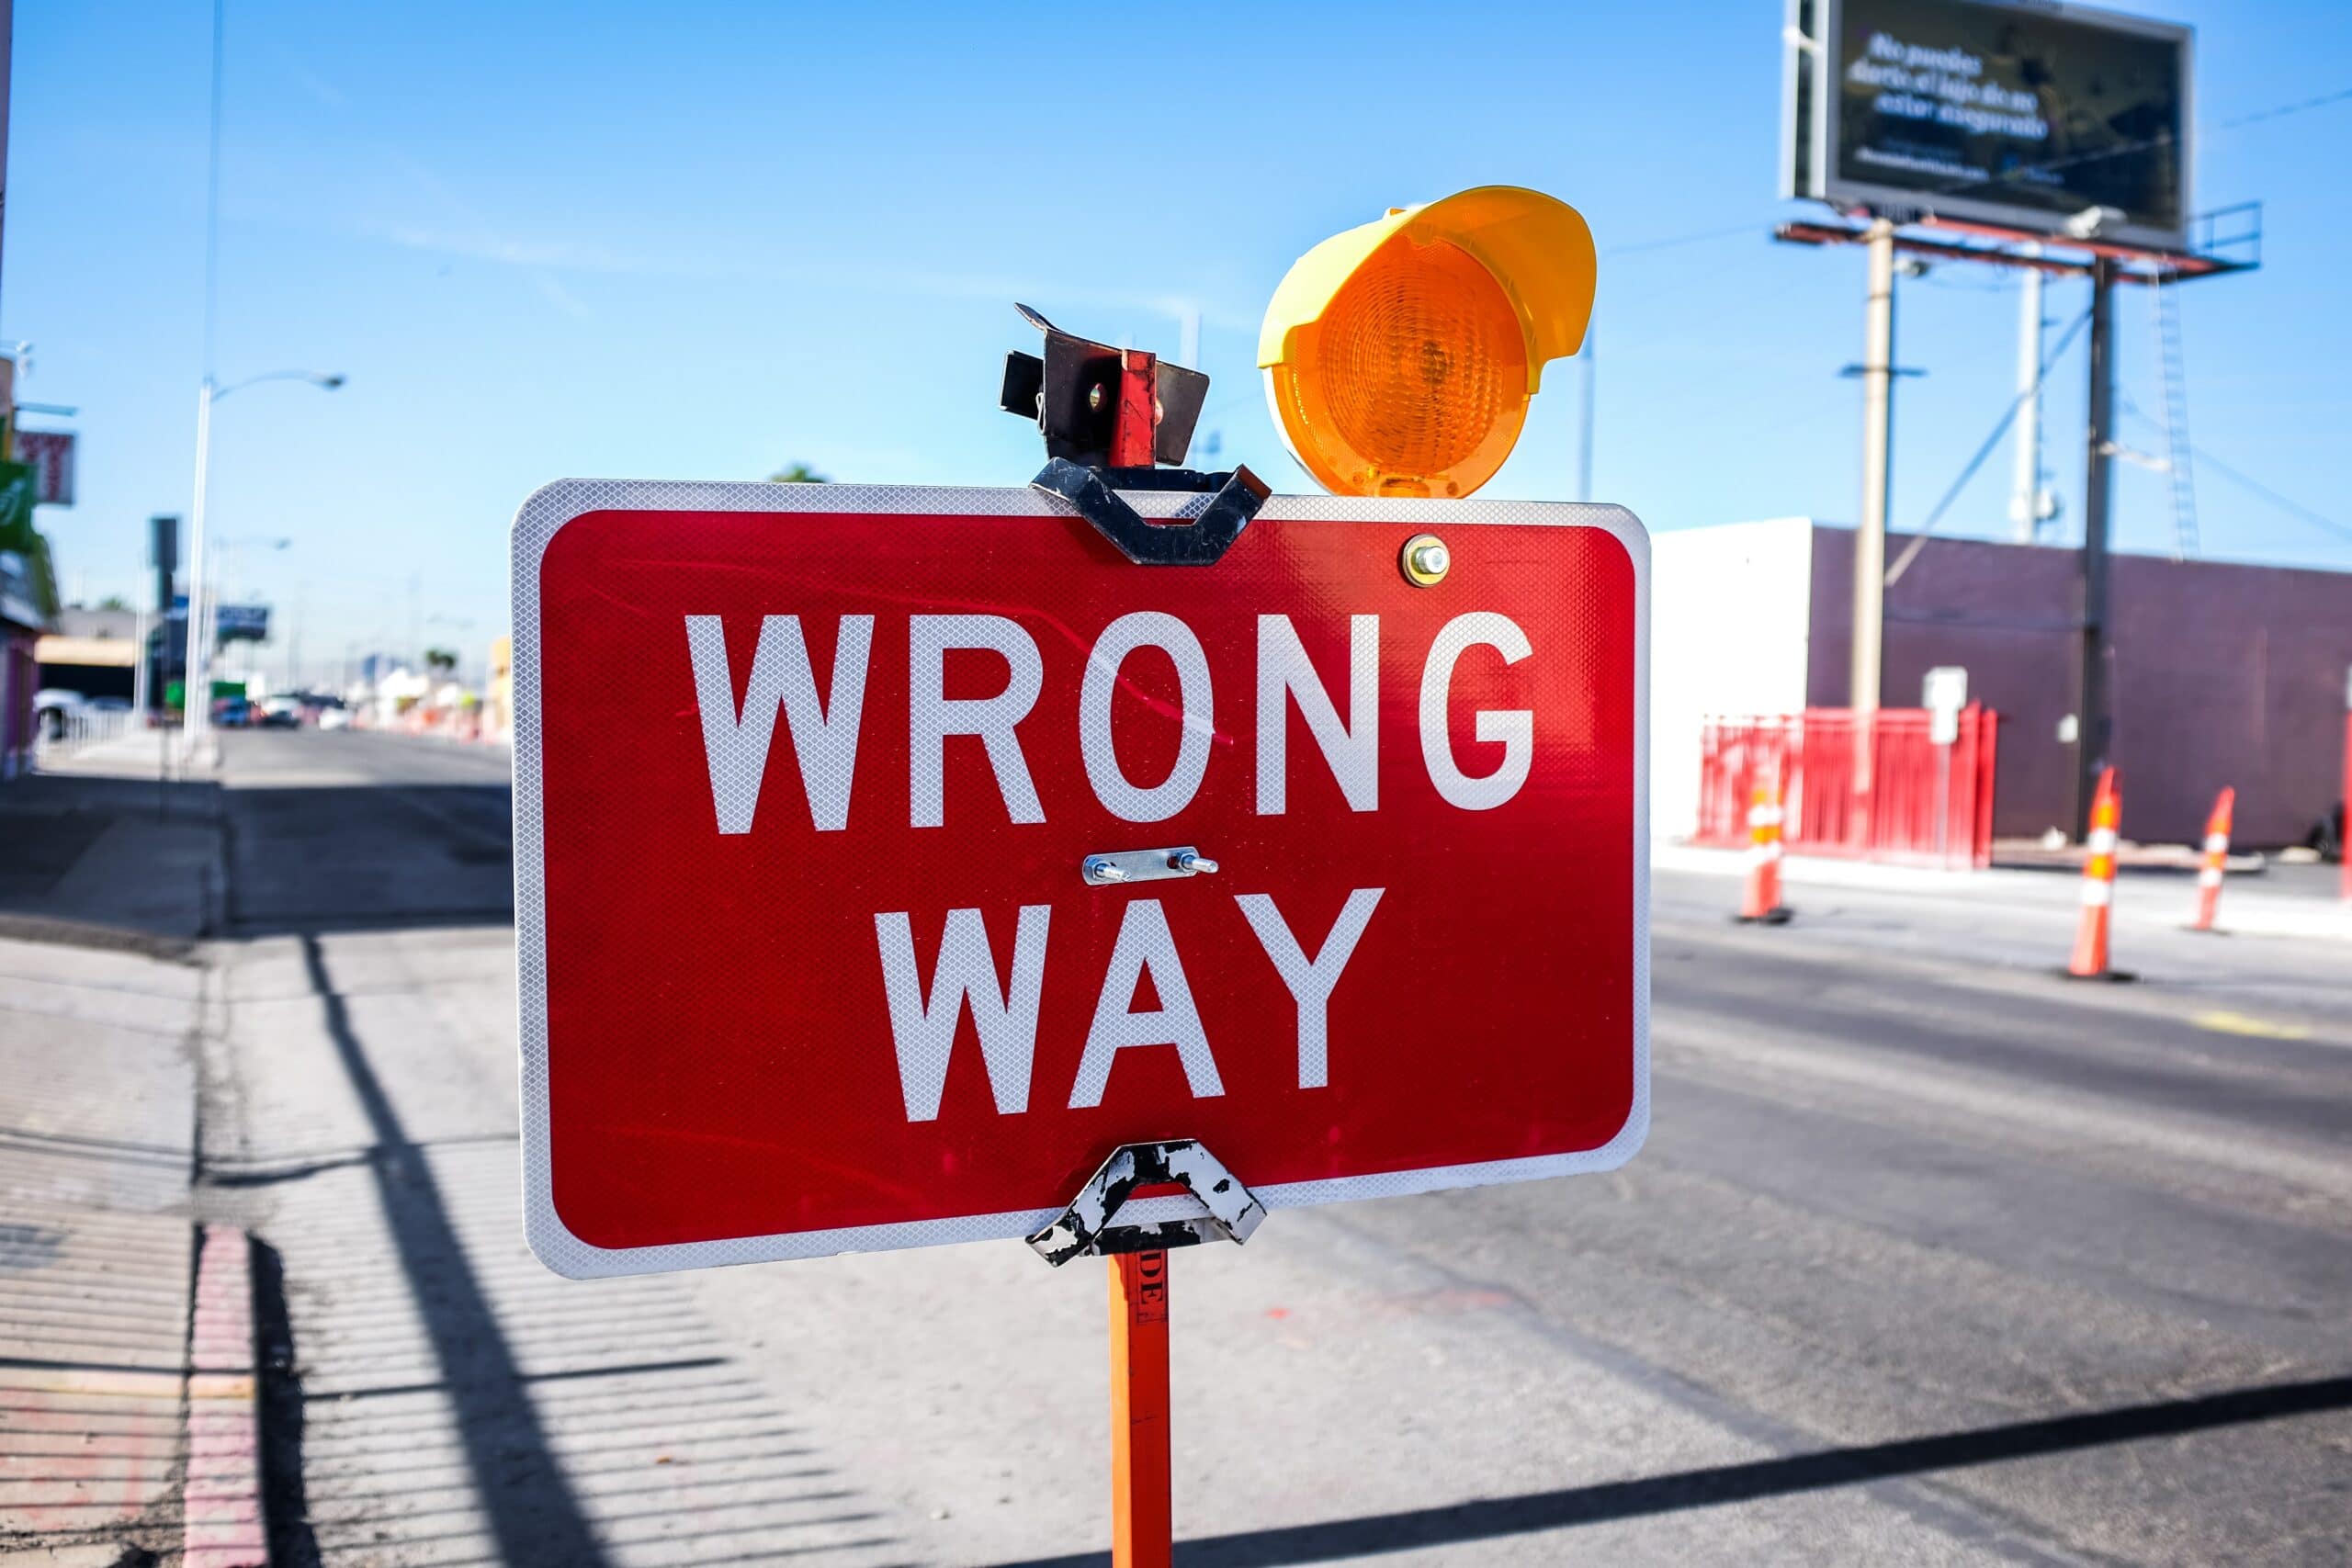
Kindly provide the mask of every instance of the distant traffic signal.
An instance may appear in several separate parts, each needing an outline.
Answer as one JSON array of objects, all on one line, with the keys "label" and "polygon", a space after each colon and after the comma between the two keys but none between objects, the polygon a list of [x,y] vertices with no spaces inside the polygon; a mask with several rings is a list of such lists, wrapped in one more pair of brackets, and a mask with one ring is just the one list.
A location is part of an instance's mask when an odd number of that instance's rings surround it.
[{"label": "distant traffic signal", "polygon": [[1548,196],[1514,186],[1481,186],[1386,216],[1325,240],[1295,263],[1272,297],[1262,328],[1259,355],[1276,422],[1294,455],[1314,479],[1333,493],[1450,498],[1469,495],[1494,476],[1516,443],[1544,363],[1577,352],[1589,320],[1595,288],[1595,253],[1589,228],[1577,210]]}]

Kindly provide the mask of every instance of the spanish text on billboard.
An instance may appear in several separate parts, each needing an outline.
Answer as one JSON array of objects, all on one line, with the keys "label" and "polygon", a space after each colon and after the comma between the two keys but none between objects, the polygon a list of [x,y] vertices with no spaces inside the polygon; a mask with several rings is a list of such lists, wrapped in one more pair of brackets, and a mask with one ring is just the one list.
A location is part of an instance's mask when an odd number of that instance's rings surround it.
[{"label": "spanish text on billboard", "polygon": [[1845,0],[1840,16],[1838,175],[1842,181],[2009,205],[2048,222],[2097,206],[2117,209],[2137,228],[2170,232],[2180,230],[2183,184],[2184,51],[2177,38],[2121,28],[2083,17],[1966,0]]}]

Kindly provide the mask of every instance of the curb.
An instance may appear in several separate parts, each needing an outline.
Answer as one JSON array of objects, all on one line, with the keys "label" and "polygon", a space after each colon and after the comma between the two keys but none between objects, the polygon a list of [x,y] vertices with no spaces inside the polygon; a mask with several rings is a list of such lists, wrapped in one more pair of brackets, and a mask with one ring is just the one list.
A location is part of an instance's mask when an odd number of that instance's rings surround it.
[{"label": "curb", "polygon": [[184,1504],[182,1568],[267,1568],[269,1555],[263,1502],[251,1243],[244,1229],[209,1224],[202,1228],[191,1320],[187,1398],[187,1465]]},{"label": "curb", "polygon": [[[1781,863],[1784,886],[1796,890],[1836,888],[1996,901],[2022,893],[2040,908],[2074,910],[2080,876],[2026,867],[1998,866],[1978,870],[1946,870],[1817,856],[1792,856]],[[2225,883],[2219,929],[2245,934],[2352,942],[2352,907],[2330,899],[2264,894],[2249,886],[2233,897]],[[1739,851],[1668,841],[1653,841],[1650,857],[1653,869],[1727,877],[1746,875],[1745,855]],[[2124,908],[2136,925],[2143,917],[2162,924],[2186,918],[2190,905],[2184,896],[2177,909],[2157,904],[2131,884],[2131,866],[2122,867],[2132,901]]]},{"label": "curb", "polygon": [[0,911],[0,939],[133,953],[164,962],[191,964],[199,943],[194,939],[165,935],[132,927],[70,918]]}]

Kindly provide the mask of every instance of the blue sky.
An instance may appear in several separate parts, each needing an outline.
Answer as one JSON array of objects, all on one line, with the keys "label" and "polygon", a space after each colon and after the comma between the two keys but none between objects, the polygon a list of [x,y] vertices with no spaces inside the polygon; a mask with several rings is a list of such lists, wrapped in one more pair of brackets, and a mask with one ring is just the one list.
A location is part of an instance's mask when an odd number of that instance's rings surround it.
[{"label": "blue sky", "polygon": [[[476,647],[505,627],[505,531],[519,500],[560,475],[756,478],[797,458],[846,480],[1018,484],[1037,464],[1035,432],[992,408],[1002,352],[1030,343],[1010,303],[1023,299],[1075,330],[1174,354],[1181,310],[1198,309],[1221,461],[1246,460],[1284,490],[1306,485],[1270,427],[1252,360],[1262,302],[1299,251],[1388,207],[1490,181],[1531,185],[1578,206],[1600,243],[1597,491],[1663,529],[1796,512],[1845,520],[1857,511],[1860,407],[1838,367],[1860,356],[1862,256],[1772,244],[1779,119],[1780,0],[1658,5],[1097,7],[1078,37],[1065,7],[229,2],[218,367],[224,380],[293,365],[348,374],[339,393],[274,384],[239,394],[216,417],[214,520],[230,537],[290,537],[290,549],[239,551],[229,587],[300,607],[310,657],[408,642],[412,581],[426,638]],[[187,510],[199,342],[209,0],[18,0],[0,335],[38,345],[21,399],[79,406],[81,504],[44,514],[68,592],[136,592],[148,513]],[[2233,126],[2229,121],[2352,87],[2352,6],[2273,2],[2134,6],[2199,26],[2197,206],[2266,202],[2265,267],[2184,291],[2190,429],[2199,447],[2343,525],[2352,408],[2352,308],[2340,277],[2352,248],[2352,100]],[[1896,430],[1895,525],[1922,518],[2003,411],[2014,375],[2016,293],[2007,275],[1954,267],[1903,288],[1899,359],[1930,373],[1903,385]],[[2352,568],[2352,540],[2295,519],[2208,471],[2198,494],[2207,554]],[[1579,377],[1558,366],[1492,496],[1571,497]],[[2080,350],[2053,376],[2049,456],[2071,516],[2081,487]],[[2165,481],[2123,466],[2116,525],[2124,547],[2164,548],[2172,527]],[[2122,389],[2143,408],[2159,407],[2147,300],[2131,290],[2119,321]],[[1949,532],[2005,534],[2006,450],[1952,510]],[[2054,287],[2049,314],[2070,321],[2086,289]]]}]

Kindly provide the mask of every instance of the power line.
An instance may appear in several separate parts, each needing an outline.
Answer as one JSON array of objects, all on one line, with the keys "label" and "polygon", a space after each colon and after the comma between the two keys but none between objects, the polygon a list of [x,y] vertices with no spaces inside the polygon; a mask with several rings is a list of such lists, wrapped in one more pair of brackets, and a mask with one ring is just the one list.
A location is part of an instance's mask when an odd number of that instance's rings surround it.
[{"label": "power line", "polygon": [[1993,294],[2010,292],[2018,287],[2018,279],[2004,269],[1989,283],[1964,283],[1944,277],[1937,271],[1925,272],[1911,281],[1952,292]]},{"label": "power line", "polygon": [[209,379],[215,369],[215,342],[217,319],[220,186],[223,83],[223,49],[225,24],[225,0],[215,0],[212,17],[203,296],[202,348],[202,374]]},{"label": "power line", "polygon": [[[1692,328],[1710,327],[1735,314],[1770,303],[1812,283],[1811,277],[1794,273],[1781,279],[1761,271],[1750,275],[1750,287],[1726,298],[1718,294],[1710,301],[1715,308],[1693,315],[1679,316],[1670,330],[1634,339],[1630,344],[1621,340],[1612,342],[1612,354],[1621,354],[1630,347],[1652,351],[1690,339]],[[1661,289],[1616,305],[1619,316],[1631,307],[1672,290]]]},{"label": "power line", "polygon": [[2218,129],[2232,129],[2269,119],[2280,118],[2352,99],[2352,86],[2305,99],[2250,113],[2220,122]]},{"label": "power line", "polygon": [[1679,235],[1609,246],[1600,254],[1611,256],[1673,248],[1736,235],[1755,235],[1770,219],[1770,214],[1755,220]]},{"label": "power line", "polygon": [[[1763,231],[1770,220],[1769,216],[1746,223],[1606,248],[1599,253],[1603,261],[1627,254],[1650,253],[1740,235],[1755,235]],[[1605,299],[1613,321],[1622,320],[1627,310],[1671,294],[1688,294],[1690,285],[1669,275],[1640,292],[1626,298],[1611,291]],[[1770,279],[1758,268],[1758,276],[1769,283]]]},{"label": "power line", "polygon": [[2032,385],[2017,394],[1982,444],[1917,530],[1910,544],[1885,575],[1884,585],[1890,588],[1898,581],[1922,549],[1940,518],[1996,447],[2024,404],[2039,391],[2048,374],[2092,315],[2087,309],[2075,319],[2042,361]]},{"label": "power line", "polygon": [[[2188,449],[2198,463],[2209,466],[2253,493],[2313,526],[2351,542],[2352,526],[2338,523],[2267,487],[2250,476],[2212,456],[2206,448],[2190,442]],[[2140,407],[2129,393],[2118,391],[2118,402],[2124,412],[2151,427],[2161,428],[2161,422]]]},{"label": "power line", "polygon": [[[2206,448],[2192,444],[2190,448],[2198,463],[2211,468],[2278,508],[2319,529],[2347,542],[2352,542],[2352,526],[2335,521],[2283,495],[2211,455]],[[2134,408],[2130,411],[2145,422],[2150,417]]]}]

